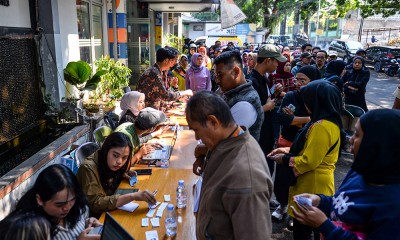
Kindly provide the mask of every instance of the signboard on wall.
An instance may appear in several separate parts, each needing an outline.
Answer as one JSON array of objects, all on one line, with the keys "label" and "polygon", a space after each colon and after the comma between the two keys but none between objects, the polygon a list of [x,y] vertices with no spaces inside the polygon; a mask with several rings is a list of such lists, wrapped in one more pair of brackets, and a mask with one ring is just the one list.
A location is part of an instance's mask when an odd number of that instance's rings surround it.
[{"label": "signboard on wall", "polygon": [[193,31],[204,31],[204,25],[193,25]]},{"label": "signboard on wall", "polygon": [[242,24],[238,24],[234,26],[228,28],[222,29],[222,27],[220,23],[207,23],[205,26],[205,35],[210,36],[219,36],[224,35],[228,36],[233,35],[256,35],[256,24],[247,24],[249,23]]}]

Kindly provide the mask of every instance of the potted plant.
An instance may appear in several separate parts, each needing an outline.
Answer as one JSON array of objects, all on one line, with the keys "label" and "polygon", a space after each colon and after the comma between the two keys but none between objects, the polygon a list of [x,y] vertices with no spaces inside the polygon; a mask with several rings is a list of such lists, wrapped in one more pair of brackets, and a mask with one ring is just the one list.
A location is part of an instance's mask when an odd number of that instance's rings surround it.
[{"label": "potted plant", "polygon": [[103,56],[95,61],[95,65],[98,71],[105,71],[106,73],[101,76],[101,80],[98,85],[98,88],[96,89],[95,98],[101,99],[104,103],[104,113],[114,109],[115,107],[115,102],[121,98],[124,93],[122,88],[129,85],[129,78],[131,75],[131,70],[119,61],[116,62],[108,56]]},{"label": "potted plant", "polygon": [[[84,61],[77,61],[75,62],[69,62],[64,70],[64,79],[70,84],[76,87],[79,92],[79,97],[76,99],[80,99],[83,97],[84,91],[91,91],[96,89],[98,85],[101,80],[101,76],[108,72],[104,70],[98,70],[91,78],[92,69],[88,63]],[[96,102],[91,102],[84,107],[90,112],[98,112],[99,108]]]}]

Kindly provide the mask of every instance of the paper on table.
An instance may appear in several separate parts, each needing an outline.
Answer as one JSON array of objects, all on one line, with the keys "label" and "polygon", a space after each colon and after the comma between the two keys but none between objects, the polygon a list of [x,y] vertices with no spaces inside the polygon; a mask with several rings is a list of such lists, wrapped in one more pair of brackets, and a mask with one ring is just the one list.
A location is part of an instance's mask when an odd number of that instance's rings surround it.
[{"label": "paper on table", "polygon": [[158,209],[156,213],[156,217],[157,217],[161,218],[163,214],[163,212],[167,206],[169,204],[165,202],[163,202]]},{"label": "paper on table", "polygon": [[138,203],[130,202],[120,207],[118,207],[118,209],[130,212],[134,212],[139,206],[139,204]]},{"label": "paper on table", "polygon": [[151,231],[146,231],[146,240],[157,240],[159,239],[158,236],[157,230],[153,230]]},{"label": "paper on table", "polygon": [[200,196],[202,184],[202,178],[199,178],[196,183],[194,189],[194,212],[197,212],[198,211]]},{"label": "paper on table", "polygon": [[164,195],[164,200],[165,202],[169,202],[171,199],[170,200],[170,195]]},{"label": "paper on table", "polygon": [[149,218],[153,217],[154,214],[156,210],[154,209],[149,209],[149,211],[146,215],[146,217],[150,217]]},{"label": "paper on table", "polygon": [[147,218],[142,218],[142,227],[146,227],[149,226],[149,219]]},{"label": "paper on table", "polygon": [[151,218],[150,221],[152,225],[152,227],[159,227],[160,225],[160,223],[159,218],[155,217],[157,218]]}]

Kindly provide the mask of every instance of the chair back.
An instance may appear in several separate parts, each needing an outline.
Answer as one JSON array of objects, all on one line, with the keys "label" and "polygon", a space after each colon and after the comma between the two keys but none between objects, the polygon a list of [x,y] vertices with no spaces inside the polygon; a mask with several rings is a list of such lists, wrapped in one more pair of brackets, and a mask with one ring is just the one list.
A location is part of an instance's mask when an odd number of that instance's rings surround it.
[{"label": "chair back", "polygon": [[92,142],[88,142],[81,145],[76,149],[74,157],[75,158],[75,162],[79,169],[80,164],[88,157],[97,151],[100,147],[96,143]]},{"label": "chair back", "polygon": [[102,126],[97,128],[93,131],[93,135],[94,139],[98,146],[101,146],[104,141],[105,141],[106,137],[110,135],[113,131],[110,127],[106,126]]},{"label": "chair back", "polygon": [[342,119],[343,127],[347,134],[351,136],[354,133],[355,129],[355,125],[358,120],[365,112],[363,109],[357,106],[346,104],[344,109],[341,114]]},{"label": "chair back", "polygon": [[119,120],[119,116],[116,114],[112,112],[107,113],[103,118],[105,123],[105,124],[113,130],[115,130],[118,125]]}]

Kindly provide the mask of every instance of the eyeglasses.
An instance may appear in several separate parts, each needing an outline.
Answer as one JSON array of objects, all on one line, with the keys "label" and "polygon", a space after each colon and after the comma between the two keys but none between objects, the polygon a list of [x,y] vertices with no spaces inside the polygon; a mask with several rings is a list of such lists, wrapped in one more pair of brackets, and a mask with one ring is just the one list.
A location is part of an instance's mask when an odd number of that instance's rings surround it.
[{"label": "eyeglasses", "polygon": [[308,80],[301,78],[296,78],[295,77],[294,82],[301,82],[303,84],[307,82]]}]

